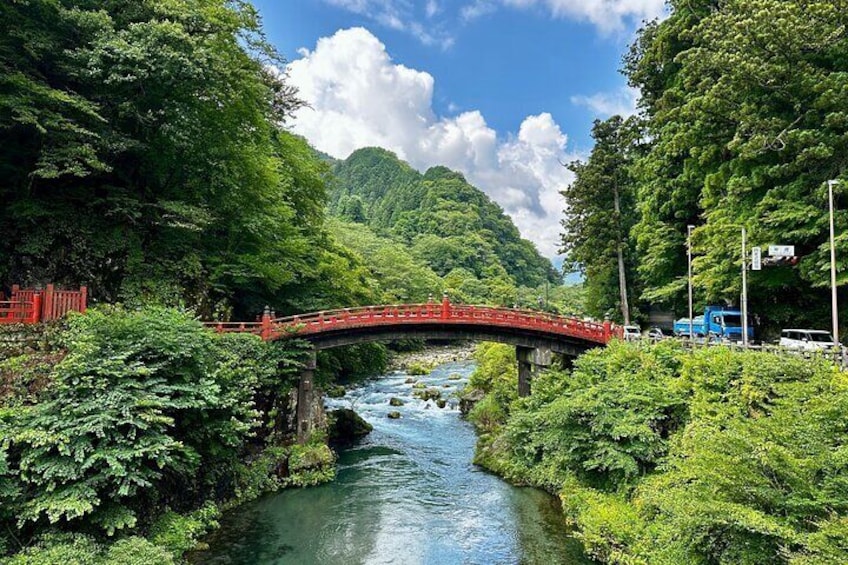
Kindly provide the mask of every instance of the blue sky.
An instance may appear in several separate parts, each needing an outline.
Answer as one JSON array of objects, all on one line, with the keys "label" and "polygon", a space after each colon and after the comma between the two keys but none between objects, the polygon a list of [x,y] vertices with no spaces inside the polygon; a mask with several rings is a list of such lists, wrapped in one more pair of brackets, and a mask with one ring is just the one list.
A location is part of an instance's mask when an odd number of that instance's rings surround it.
[{"label": "blue sky", "polygon": [[290,61],[290,78],[310,105],[289,126],[321,150],[341,159],[360,146],[378,145],[394,151],[420,170],[440,163],[459,170],[494,199],[512,216],[521,231],[549,257],[555,257],[563,206],[558,193],[571,179],[561,163],[585,156],[591,148],[590,128],[594,119],[632,110],[635,98],[618,68],[641,20],[662,13],[661,0],[256,0],[269,39]]}]

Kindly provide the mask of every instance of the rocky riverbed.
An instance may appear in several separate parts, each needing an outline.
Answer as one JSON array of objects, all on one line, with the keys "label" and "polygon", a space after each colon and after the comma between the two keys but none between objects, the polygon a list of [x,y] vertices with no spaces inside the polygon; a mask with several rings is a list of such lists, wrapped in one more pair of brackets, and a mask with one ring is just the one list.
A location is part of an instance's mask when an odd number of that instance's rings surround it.
[{"label": "rocky riverbed", "polygon": [[471,361],[477,344],[472,342],[437,346],[429,346],[424,350],[420,351],[399,353],[392,357],[388,368],[392,371],[400,371],[418,367],[429,369],[424,374],[428,373],[437,366],[449,363]]}]

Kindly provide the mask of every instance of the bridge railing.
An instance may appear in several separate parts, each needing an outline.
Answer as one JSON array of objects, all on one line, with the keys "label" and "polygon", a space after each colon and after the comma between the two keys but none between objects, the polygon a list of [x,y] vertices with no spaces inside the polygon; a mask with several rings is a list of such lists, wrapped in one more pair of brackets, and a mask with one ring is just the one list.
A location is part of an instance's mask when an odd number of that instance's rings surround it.
[{"label": "bridge railing", "polygon": [[268,339],[290,335],[308,335],[339,329],[410,324],[463,324],[486,325],[534,330],[592,341],[598,343],[606,343],[613,337],[620,336],[620,329],[608,324],[603,324],[536,311],[483,306],[457,305],[446,301],[437,303],[385,305],[338,309],[272,319],[268,313],[258,322],[229,322],[207,323],[207,326],[219,332],[253,333]]}]

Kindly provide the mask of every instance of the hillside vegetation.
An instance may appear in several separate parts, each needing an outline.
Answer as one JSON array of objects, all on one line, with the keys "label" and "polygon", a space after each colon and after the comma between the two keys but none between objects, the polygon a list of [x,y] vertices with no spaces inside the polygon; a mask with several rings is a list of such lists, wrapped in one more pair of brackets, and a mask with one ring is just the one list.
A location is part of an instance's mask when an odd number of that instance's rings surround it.
[{"label": "hillside vegetation", "polygon": [[478,353],[479,366],[470,385],[487,393],[469,415],[481,434],[475,461],[515,482],[542,487],[560,496],[566,516],[575,526],[588,554],[599,562],[626,565],[681,565],[836,564],[848,562],[848,486],[845,447],[848,436],[845,414],[848,409],[848,375],[824,361],[714,348],[685,353],[674,341],[652,345],[617,343],[578,358],[573,372],[550,371],[533,380],[533,396],[517,400],[514,350],[502,345],[484,346]]},{"label": "hillside vegetation", "polygon": [[511,219],[481,191],[468,183],[461,174],[442,167],[434,167],[422,175],[388,151],[375,148],[357,150],[347,159],[333,166],[335,178],[329,192],[329,212],[347,221],[367,225],[379,235],[391,239],[406,248],[414,261],[429,268],[444,281],[444,286],[454,298],[465,302],[492,303],[511,305],[519,302],[520,287],[535,289],[560,283],[561,277],[529,241],[522,239]]}]

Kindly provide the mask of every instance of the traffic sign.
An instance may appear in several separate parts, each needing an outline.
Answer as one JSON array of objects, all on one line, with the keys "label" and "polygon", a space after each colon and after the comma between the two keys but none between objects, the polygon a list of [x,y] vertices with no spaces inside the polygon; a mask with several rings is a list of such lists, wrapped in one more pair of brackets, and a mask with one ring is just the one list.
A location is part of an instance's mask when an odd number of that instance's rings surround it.
[{"label": "traffic sign", "polygon": [[751,270],[756,271],[760,271],[762,268],[761,253],[762,251],[760,247],[752,247],[751,252]]},{"label": "traffic sign", "polygon": [[770,257],[790,257],[795,256],[795,247],[792,245],[770,245],[768,253]]}]

